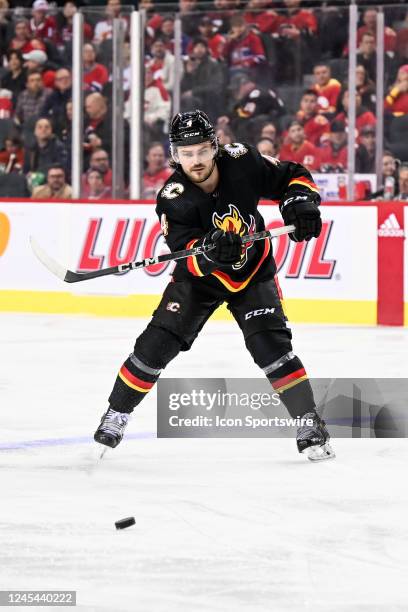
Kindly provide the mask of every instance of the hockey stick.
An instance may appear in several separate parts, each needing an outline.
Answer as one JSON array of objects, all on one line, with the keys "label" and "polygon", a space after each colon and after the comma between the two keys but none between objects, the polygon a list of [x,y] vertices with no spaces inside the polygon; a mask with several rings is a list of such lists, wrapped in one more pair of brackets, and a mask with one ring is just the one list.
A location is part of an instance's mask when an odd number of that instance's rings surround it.
[{"label": "hockey stick", "polygon": [[[197,247],[190,249],[156,256],[139,261],[134,261],[95,271],[82,273],[74,272],[64,267],[53,259],[44,251],[33,237],[30,237],[30,241],[33,252],[43,265],[56,276],[65,282],[72,283],[88,280],[103,276],[111,275],[137,269],[143,268],[160,263],[168,261],[174,261],[192,256],[202,255],[216,247],[212,244]],[[245,235],[241,239],[244,244],[267,238],[271,238],[290,233],[296,230],[294,225],[283,226],[283,227],[270,230],[265,230],[257,233]]]}]

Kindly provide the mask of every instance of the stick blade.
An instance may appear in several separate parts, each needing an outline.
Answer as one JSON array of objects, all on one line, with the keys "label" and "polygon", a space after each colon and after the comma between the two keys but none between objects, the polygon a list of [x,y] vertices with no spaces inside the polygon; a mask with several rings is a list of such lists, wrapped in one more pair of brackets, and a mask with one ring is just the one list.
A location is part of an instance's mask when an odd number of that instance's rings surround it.
[{"label": "stick blade", "polygon": [[42,248],[38,243],[33,236],[30,236],[30,241],[31,247],[34,253],[40,262],[51,272],[60,279],[64,281],[66,280],[67,269],[65,268],[49,256]]}]

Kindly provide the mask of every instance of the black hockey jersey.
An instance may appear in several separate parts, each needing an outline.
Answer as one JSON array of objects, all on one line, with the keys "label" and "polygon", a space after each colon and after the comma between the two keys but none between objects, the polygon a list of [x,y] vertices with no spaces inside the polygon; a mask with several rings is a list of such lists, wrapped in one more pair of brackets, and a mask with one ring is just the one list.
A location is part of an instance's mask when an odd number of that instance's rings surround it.
[{"label": "black hockey jersey", "polygon": [[[280,201],[292,193],[307,194],[319,204],[320,200],[317,188],[310,173],[301,165],[293,162],[281,162],[273,158],[260,155],[255,148],[247,144],[235,143],[224,147],[221,155],[216,161],[221,179],[214,193],[208,194],[188,179],[181,169],[177,169],[169,178],[158,194],[156,210],[161,222],[163,234],[171,252],[191,248],[212,228],[233,231],[241,236],[265,230],[264,221],[257,207],[260,199],[265,198]],[[272,253],[271,241],[267,239],[251,243],[243,249],[241,259],[235,264],[221,267],[206,275],[203,256],[191,257],[178,261],[173,274],[175,281],[188,278],[200,284],[203,289],[207,288],[222,295],[242,291],[254,279],[259,280],[273,277],[277,271]]]}]

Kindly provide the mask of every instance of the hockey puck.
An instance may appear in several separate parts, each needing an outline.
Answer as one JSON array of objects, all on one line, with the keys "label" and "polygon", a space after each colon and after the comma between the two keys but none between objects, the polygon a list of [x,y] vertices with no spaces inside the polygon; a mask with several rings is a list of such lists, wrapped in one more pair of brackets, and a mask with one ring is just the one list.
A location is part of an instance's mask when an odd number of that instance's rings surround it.
[{"label": "hockey puck", "polygon": [[133,517],[128,517],[115,522],[115,525],[116,529],[124,529],[131,526],[135,524],[135,518]]}]

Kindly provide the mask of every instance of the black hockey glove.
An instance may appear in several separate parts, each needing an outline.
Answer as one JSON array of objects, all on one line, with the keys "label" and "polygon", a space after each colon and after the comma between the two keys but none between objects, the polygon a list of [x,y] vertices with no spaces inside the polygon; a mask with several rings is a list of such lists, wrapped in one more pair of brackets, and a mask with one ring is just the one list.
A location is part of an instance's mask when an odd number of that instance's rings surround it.
[{"label": "black hockey glove", "polygon": [[211,230],[203,239],[203,245],[215,244],[215,248],[207,252],[204,256],[217,265],[231,265],[239,261],[242,251],[242,244],[240,236],[233,232],[225,232],[219,229],[217,230]]},{"label": "black hockey glove", "polygon": [[281,204],[280,208],[283,219],[286,225],[292,224],[296,226],[296,231],[288,235],[292,240],[299,242],[304,240],[308,241],[313,237],[319,237],[322,226],[320,210],[318,206],[320,199],[317,195],[315,200],[313,195],[307,195],[304,193],[296,192],[285,198]]}]

